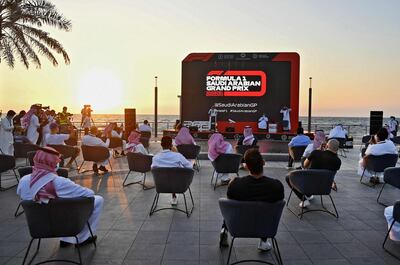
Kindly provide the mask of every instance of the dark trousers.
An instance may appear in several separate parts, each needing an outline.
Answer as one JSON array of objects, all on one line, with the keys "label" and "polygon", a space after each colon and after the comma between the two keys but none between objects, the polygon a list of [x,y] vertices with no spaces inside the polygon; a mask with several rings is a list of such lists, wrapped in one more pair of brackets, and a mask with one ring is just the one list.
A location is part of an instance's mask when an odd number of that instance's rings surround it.
[{"label": "dark trousers", "polygon": [[[293,191],[300,200],[304,200],[303,199],[304,194],[303,194],[294,188],[293,187],[290,182],[289,177],[290,176],[286,176],[286,178],[285,178],[288,185]],[[312,195],[307,195],[305,196],[309,197]]]},{"label": "dark trousers", "polygon": [[[228,232],[228,228],[227,227],[225,221],[223,221],[222,228],[223,229],[227,232]],[[261,238],[261,240],[265,242],[266,240],[267,242],[267,238]]]},{"label": "dark trousers", "polygon": [[293,166],[293,162],[294,162],[293,158],[289,155],[288,162],[288,167],[292,167]]}]

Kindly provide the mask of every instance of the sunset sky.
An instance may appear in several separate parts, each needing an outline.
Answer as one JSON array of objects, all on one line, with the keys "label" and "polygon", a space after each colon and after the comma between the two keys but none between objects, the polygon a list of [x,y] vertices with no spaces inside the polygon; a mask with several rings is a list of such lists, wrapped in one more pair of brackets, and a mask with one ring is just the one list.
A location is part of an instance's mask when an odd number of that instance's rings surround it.
[{"label": "sunset sky", "polygon": [[58,67],[54,67],[42,57],[42,69],[26,69],[19,63],[13,71],[4,62],[0,63],[0,107],[3,111],[27,109],[32,103],[43,103],[60,111],[63,105],[69,106],[71,112],[78,113],[83,104],[92,104],[96,113],[123,113],[123,107],[135,107],[138,113],[150,115],[153,111],[153,98],[154,76],[159,76],[159,110],[161,114],[178,114],[179,104],[177,96],[180,92],[181,80],[181,61],[190,52],[267,52],[290,51],[300,53],[300,115],[307,115],[308,76],[313,76],[314,99],[313,114],[319,116],[368,116],[370,110],[383,110],[386,117],[393,114],[400,117],[400,15],[400,1],[345,0],[327,1],[251,1],[205,1],[172,0],[146,1],[122,0],[53,0],[60,12],[72,21],[73,27],[71,32],[51,30],[51,34],[63,44],[71,57],[71,65],[61,63]]}]

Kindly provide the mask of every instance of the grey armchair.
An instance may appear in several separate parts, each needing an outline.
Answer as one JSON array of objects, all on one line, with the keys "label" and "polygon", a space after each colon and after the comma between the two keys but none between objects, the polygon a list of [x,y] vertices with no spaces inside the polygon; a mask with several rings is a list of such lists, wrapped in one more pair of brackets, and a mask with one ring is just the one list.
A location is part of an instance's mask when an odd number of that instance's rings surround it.
[{"label": "grey armchair", "polygon": [[[284,200],[273,203],[253,201],[239,201],[222,198],[218,200],[221,212],[228,230],[232,237],[227,262],[226,264],[229,265],[233,245],[236,238],[271,238],[273,245],[275,256],[279,264],[283,264],[282,261],[277,240],[275,239],[283,209],[285,204]],[[231,264],[236,264],[246,262],[258,262],[268,264],[272,264],[268,262],[259,260],[240,260]]]},{"label": "grey armchair", "polygon": [[[305,170],[294,170],[289,173],[289,180],[292,187],[287,203],[287,208],[294,214],[301,219],[305,213],[310,212],[316,211],[320,211],[328,213],[337,218],[339,217],[335,204],[330,194],[332,189],[332,185],[336,172],[327,170],[315,169],[307,169]],[[319,195],[321,203],[322,208],[318,209],[313,209],[305,210],[302,208],[300,213],[296,213],[290,209],[289,204],[294,188],[298,191],[303,194],[303,201],[306,195]],[[335,213],[328,210],[323,203],[323,196],[328,196],[334,208]]]},{"label": "grey armchair", "polygon": [[382,248],[391,255],[397,259],[400,260],[400,257],[396,255],[386,248],[385,245],[386,242],[395,222],[398,222],[396,223],[400,224],[400,201],[396,201],[393,207],[393,222],[391,223],[382,245]]},{"label": "grey armchair", "polygon": [[369,155],[365,158],[367,159],[365,167],[362,174],[360,178],[360,183],[361,183],[368,186],[376,186],[376,184],[371,185],[362,181],[364,176],[365,171],[367,170],[373,174],[375,177],[377,173],[384,172],[385,169],[391,167],[395,167],[396,164],[398,159],[398,155],[396,154],[385,154],[383,155],[376,156],[372,155]]},{"label": "grey armchair", "polygon": [[198,157],[200,153],[201,147],[197,145],[189,144],[181,144],[183,145],[178,145],[176,146],[179,153],[181,153],[186,159],[193,160],[195,161],[194,168],[195,169],[198,171],[200,170],[200,163]]},{"label": "grey armchair", "polygon": [[381,196],[383,190],[386,184],[392,185],[398,189],[400,189],[400,168],[398,167],[389,167],[384,170],[384,182],[377,198],[377,202],[382,205],[384,206],[388,206],[379,200]]},{"label": "grey armchair", "polygon": [[108,160],[111,169],[112,171],[112,167],[109,159],[110,157],[109,149],[105,147],[101,146],[88,146],[82,145],[81,148],[82,150],[83,160],[78,170],[79,174],[81,170],[83,165],[86,161],[88,161],[96,163]]},{"label": "grey armchair", "polygon": [[[154,214],[155,212],[168,209],[171,209],[183,212],[189,217],[193,211],[194,207],[194,203],[193,198],[191,191],[190,186],[192,182],[194,174],[194,170],[186,168],[165,168],[161,167],[159,168],[152,168],[152,172],[154,180],[156,192],[151,208],[150,212],[150,216]],[[157,208],[160,193],[170,193],[183,194],[184,201],[185,205],[185,210],[180,209],[175,207],[163,208],[157,209]],[[185,192],[188,191],[191,199],[192,206],[190,210],[188,210]]]},{"label": "grey armchair", "polygon": [[[38,240],[37,249],[28,264],[31,264],[39,251],[41,239],[47,238],[68,237],[75,237],[76,241],[76,246],[79,258],[79,263],[71,260],[62,260],[58,259],[48,260],[40,263],[57,262],[65,262],[77,264],[82,264],[82,260],[78,240],[77,236],[87,224],[92,237],[93,235],[90,225],[88,221],[94,208],[94,197],[90,198],[82,198],[54,199],[50,200],[48,204],[40,204],[33,201],[23,200],[21,204],[25,212],[30,234],[32,239],[31,239],[23,260],[23,265],[25,264],[33,242],[36,238]],[[94,241],[94,246],[96,246]]]},{"label": "grey armchair", "polygon": [[213,161],[212,162],[214,169],[211,180],[212,185],[213,181],[215,175],[214,190],[216,189],[219,176],[222,176],[222,174],[228,174],[232,173],[237,175],[238,177],[239,167],[242,159],[242,155],[238,154],[221,154]]},{"label": "grey armchair", "polygon": [[4,191],[12,188],[16,186],[17,184],[11,186],[6,188],[3,188],[2,185],[2,173],[12,170],[17,181],[18,184],[19,181],[18,177],[16,174],[15,170],[16,162],[14,157],[9,155],[1,154],[0,155],[0,191]]},{"label": "grey armchair", "polygon": [[[155,187],[146,186],[145,182],[147,173],[151,171],[151,167],[153,156],[149,155],[145,155],[140,153],[136,153],[128,152],[127,155],[127,159],[128,163],[129,171],[125,177],[123,184],[124,187],[135,184],[143,185],[142,186],[144,190],[153,188]],[[138,172],[142,174],[143,174],[143,180],[127,183],[126,182],[131,172]]]}]

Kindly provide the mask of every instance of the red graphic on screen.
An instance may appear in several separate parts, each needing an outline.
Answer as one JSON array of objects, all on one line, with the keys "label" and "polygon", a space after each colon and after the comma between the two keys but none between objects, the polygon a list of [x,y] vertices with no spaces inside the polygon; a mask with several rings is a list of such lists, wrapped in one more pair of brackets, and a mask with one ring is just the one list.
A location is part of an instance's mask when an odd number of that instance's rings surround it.
[{"label": "red graphic on screen", "polygon": [[[267,88],[267,78],[265,72],[257,70],[230,70],[226,71],[222,70],[213,70],[207,73],[207,83],[206,96],[209,97],[260,97],[265,95]],[[240,85],[233,86],[229,86],[225,80],[233,82]],[[233,77],[233,79],[225,78],[221,78],[224,77]],[[249,76],[251,80],[246,80]],[[212,77],[220,77],[217,79]],[[212,84],[209,87],[208,84]]]}]

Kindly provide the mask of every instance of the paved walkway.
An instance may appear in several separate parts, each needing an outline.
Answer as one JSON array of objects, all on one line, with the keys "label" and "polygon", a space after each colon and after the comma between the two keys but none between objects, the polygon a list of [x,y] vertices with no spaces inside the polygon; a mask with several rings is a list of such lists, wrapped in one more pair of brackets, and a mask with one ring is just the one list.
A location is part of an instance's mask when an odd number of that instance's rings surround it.
[{"label": "paved walkway", "polygon": [[[210,185],[212,167],[209,161],[201,161],[201,171],[195,175],[192,187],[195,203],[193,214],[188,219],[183,213],[172,211],[160,211],[149,218],[148,213],[155,193],[154,189],[143,191],[138,185],[122,188],[122,182],[127,170],[127,164],[125,158],[112,159],[114,171],[110,174],[95,176],[89,173],[77,176],[75,171],[71,171],[71,178],[78,183],[94,190],[105,198],[105,205],[97,233],[98,237],[98,249],[88,246],[83,248],[84,264],[175,265],[210,265],[225,264],[228,250],[220,250],[218,244],[220,227],[222,220],[217,199],[225,196],[226,187],[221,187],[214,191]],[[342,159],[343,165],[336,178],[339,191],[332,194],[340,215],[338,220],[324,213],[308,213],[301,221],[285,208],[281,220],[277,237],[284,264],[375,264],[400,264],[400,263],[382,250],[381,246],[387,227],[383,214],[384,207],[377,204],[376,198],[380,188],[373,189],[360,184],[356,175],[357,153],[355,148],[347,159]],[[30,238],[24,214],[17,218],[12,217],[19,201],[13,189],[0,193],[0,264],[21,264],[24,253]],[[257,251],[257,239],[239,239],[235,244],[233,260],[246,258],[272,260],[271,254]],[[50,239],[43,242],[37,261],[51,256],[76,258],[76,250],[72,247],[59,250],[57,239]],[[283,181],[287,171],[284,162],[267,162],[265,174]],[[400,198],[400,192],[389,187],[384,191],[383,200],[391,203]],[[392,249],[400,255],[400,244],[388,242]],[[161,195],[161,204],[167,205],[170,197]],[[291,207],[296,208],[298,200],[292,198]],[[286,198],[288,198],[289,190],[284,182]],[[239,175],[243,176],[247,173],[242,170]],[[178,206],[183,206],[182,197]],[[332,206],[326,201],[327,207]],[[313,204],[318,205],[318,199]]]}]

